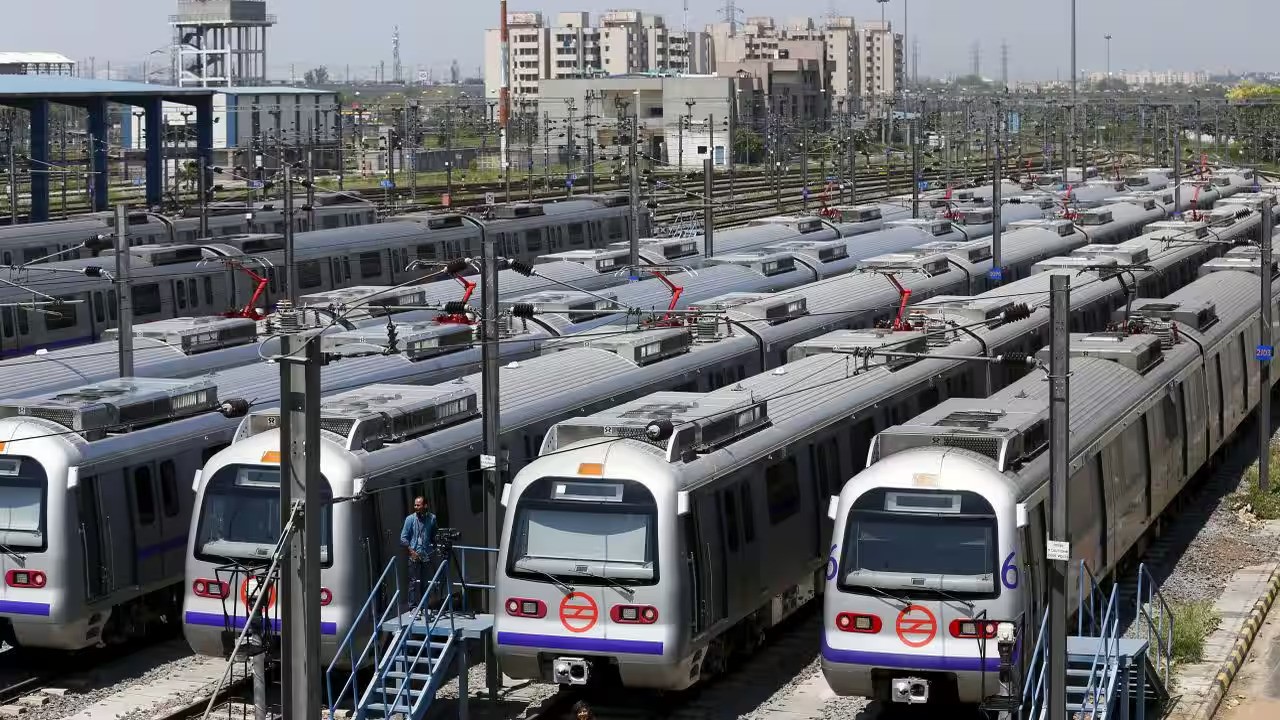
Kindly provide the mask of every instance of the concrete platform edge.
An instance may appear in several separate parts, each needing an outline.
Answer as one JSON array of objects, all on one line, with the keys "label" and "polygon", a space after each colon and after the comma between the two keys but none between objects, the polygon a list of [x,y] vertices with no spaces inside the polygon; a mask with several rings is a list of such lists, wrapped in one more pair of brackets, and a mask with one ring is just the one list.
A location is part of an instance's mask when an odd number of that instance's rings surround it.
[{"label": "concrete platform edge", "polygon": [[1280,590],[1280,568],[1276,568],[1270,576],[1265,593],[1258,599],[1238,632],[1230,653],[1223,663],[1214,680],[1210,696],[1197,712],[1189,716],[1187,720],[1209,720],[1214,717],[1241,667],[1247,658],[1254,642]]}]

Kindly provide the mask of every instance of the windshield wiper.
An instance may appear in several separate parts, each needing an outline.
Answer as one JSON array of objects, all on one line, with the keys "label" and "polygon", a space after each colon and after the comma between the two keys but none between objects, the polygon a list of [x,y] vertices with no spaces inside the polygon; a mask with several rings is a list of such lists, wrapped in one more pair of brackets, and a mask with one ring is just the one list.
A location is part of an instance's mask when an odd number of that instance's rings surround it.
[{"label": "windshield wiper", "polygon": [[575,570],[575,573],[601,580],[618,589],[622,590],[630,596],[635,595],[635,590],[631,587],[613,579],[584,570]]},{"label": "windshield wiper", "polygon": [[549,580],[567,594],[571,594],[575,592],[575,588],[552,574],[535,568],[525,567],[521,567],[517,562],[516,568],[522,571],[535,573],[541,575]]},{"label": "windshield wiper", "polygon": [[945,591],[939,588],[927,588],[928,591],[933,592],[946,599],[964,605],[971,614],[974,611],[975,607],[973,602],[961,598]]},{"label": "windshield wiper", "polygon": [[26,555],[15,551],[6,545],[0,544],[0,551],[12,558],[21,564],[25,565],[26,559]]},{"label": "windshield wiper", "polygon": [[878,587],[870,585],[857,585],[853,587],[863,588],[874,592],[877,594],[907,606],[911,606],[911,601],[905,597],[896,595]]}]

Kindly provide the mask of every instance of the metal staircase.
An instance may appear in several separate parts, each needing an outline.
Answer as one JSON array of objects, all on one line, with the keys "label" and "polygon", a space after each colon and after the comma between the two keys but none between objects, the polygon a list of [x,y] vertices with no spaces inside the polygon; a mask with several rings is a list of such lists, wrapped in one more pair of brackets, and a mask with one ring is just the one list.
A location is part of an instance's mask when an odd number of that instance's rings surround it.
[{"label": "metal staircase", "polygon": [[[492,625],[492,616],[466,613],[464,594],[455,590],[450,580],[451,558],[446,555],[423,590],[417,604],[407,612],[400,612],[402,595],[396,558],[389,561],[342,642],[325,675],[330,718],[339,707],[350,709],[357,720],[397,717],[407,720],[419,720],[425,716],[440,687],[457,672],[459,678],[461,699],[466,697],[467,639],[478,635]],[[363,689],[359,688],[356,669],[372,667],[373,677]],[[346,677],[338,692],[333,691],[335,682]]]},{"label": "metal staircase", "polygon": [[[1158,707],[1168,699],[1168,684],[1171,662],[1173,616],[1144,565],[1139,567],[1135,637],[1124,637],[1121,632],[1118,585],[1105,594],[1100,588],[1096,578],[1082,561],[1080,568],[1076,635],[1067,637],[1066,658],[1066,708],[1069,716],[1081,720],[1102,720],[1112,718],[1123,720],[1145,720],[1148,707]],[[1048,614],[1046,610],[1039,629],[1036,643],[1025,674],[1027,681],[1022,693],[1021,720],[1042,720],[1048,716],[1047,698]]]}]

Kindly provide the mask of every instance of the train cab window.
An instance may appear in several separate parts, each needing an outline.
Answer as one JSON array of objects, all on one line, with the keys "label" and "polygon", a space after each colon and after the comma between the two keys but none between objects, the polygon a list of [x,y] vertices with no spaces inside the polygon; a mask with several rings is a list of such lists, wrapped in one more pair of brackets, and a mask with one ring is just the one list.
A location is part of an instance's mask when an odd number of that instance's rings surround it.
[{"label": "train cab window", "polygon": [[[198,559],[208,562],[225,563],[228,558],[259,561],[270,556],[280,534],[281,516],[279,499],[280,471],[279,466],[244,465],[225,465],[208,478],[195,526],[195,554]],[[327,477],[319,477],[319,492],[323,510],[320,517],[321,567],[332,566],[333,514],[332,494]]]},{"label": "train cab window", "polygon": [[162,308],[160,289],[158,283],[149,283],[134,286],[132,290],[133,307],[135,315],[149,315],[161,312]]},{"label": "train cab window", "polygon": [[743,483],[740,488],[742,515],[743,535],[745,543],[751,543],[755,540],[754,506],[749,481]]},{"label": "train cab window", "polygon": [[107,291],[107,310],[110,320],[114,323],[117,319],[118,309],[116,291],[112,289]]},{"label": "train cab window", "polygon": [[205,304],[211,306],[214,304],[214,299],[212,278],[207,275],[203,277],[203,287],[205,299]]},{"label": "train cab window", "polygon": [[721,492],[725,525],[725,531],[728,550],[736,553],[740,547],[739,523],[735,495],[732,488]]},{"label": "train cab window", "polygon": [[72,328],[77,325],[77,305],[67,302],[76,299],[70,296],[64,296],[57,299],[65,302],[64,304],[43,308],[47,311],[43,316],[45,320],[47,330],[51,331]]},{"label": "train cab window", "polygon": [[33,459],[8,455],[0,458],[0,497],[3,501],[5,511],[0,517],[0,543],[8,548],[35,549],[44,550],[46,546],[46,512],[48,488],[48,478],[43,466]]},{"label": "train cab window", "polygon": [[319,261],[314,260],[305,262],[299,264],[297,272],[298,283],[300,289],[308,289],[318,287],[322,285],[322,275]]},{"label": "train cab window", "polygon": [[382,273],[380,252],[366,252],[359,255],[360,270],[361,278],[366,279],[380,277]]},{"label": "train cab window", "polygon": [[775,526],[799,512],[801,494],[798,478],[796,461],[794,457],[789,457],[769,467],[766,471],[766,489],[769,512],[770,523]]},{"label": "train cab window", "polygon": [[170,518],[179,516],[181,510],[180,497],[178,493],[175,463],[170,460],[165,460],[159,465],[161,499],[164,516]]},{"label": "train cab window", "polygon": [[150,525],[155,522],[156,514],[155,501],[152,483],[152,479],[150,466],[140,466],[133,469],[132,475],[135,507],[137,514],[137,520],[140,525]]},{"label": "train cab window", "polygon": [[525,231],[524,243],[526,251],[532,253],[542,251],[542,236],[540,228],[539,230],[529,230]]},{"label": "train cab window", "polygon": [[578,223],[568,225],[568,229],[569,243],[571,247],[578,247],[585,244],[585,234],[583,230],[583,225]]},{"label": "train cab window", "polygon": [[3,335],[3,337],[10,338],[14,336],[14,309],[9,307],[0,308],[0,331]]}]

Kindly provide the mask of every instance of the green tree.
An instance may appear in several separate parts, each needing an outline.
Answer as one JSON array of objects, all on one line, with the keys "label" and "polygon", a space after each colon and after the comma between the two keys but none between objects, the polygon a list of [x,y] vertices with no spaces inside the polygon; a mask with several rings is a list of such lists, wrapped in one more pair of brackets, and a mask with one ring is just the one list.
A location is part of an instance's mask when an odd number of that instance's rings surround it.
[{"label": "green tree", "polygon": [[309,70],[304,73],[304,84],[311,86],[327,85],[330,81],[330,76],[326,66],[321,66]]},{"label": "green tree", "polygon": [[764,155],[764,142],[760,134],[748,128],[738,127],[735,132],[734,145],[737,156],[744,159],[748,164],[762,162]]}]

